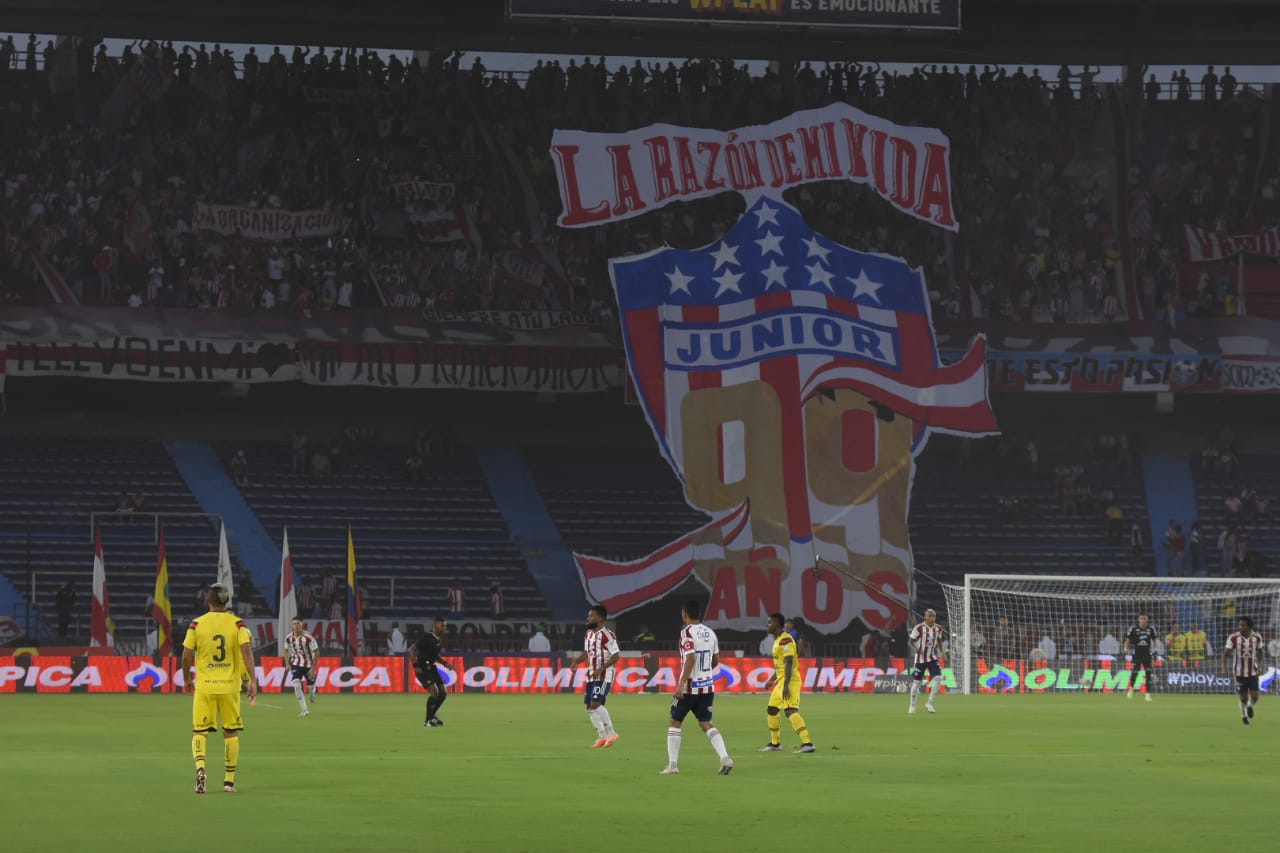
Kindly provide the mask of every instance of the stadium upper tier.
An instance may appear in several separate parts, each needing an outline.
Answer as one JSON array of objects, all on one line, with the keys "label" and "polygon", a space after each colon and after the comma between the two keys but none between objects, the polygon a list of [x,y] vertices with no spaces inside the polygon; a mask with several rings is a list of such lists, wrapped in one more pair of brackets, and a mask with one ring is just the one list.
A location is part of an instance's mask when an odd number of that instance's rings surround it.
[{"label": "stadium upper tier", "polygon": [[[842,101],[901,123],[938,127],[953,141],[952,176],[961,232],[953,236],[896,214],[862,187],[832,181],[789,191],[788,198],[818,230],[850,246],[898,255],[925,270],[937,318],[1083,322],[1235,312],[1239,301],[1218,273],[1182,262],[1184,225],[1249,234],[1272,221],[1280,203],[1280,172],[1269,97],[1225,72],[1158,82],[1151,91],[1095,85],[1096,70],[919,67],[907,75],[857,63],[786,65],[757,75],[729,61],[618,65],[601,58],[541,63],[520,78],[436,54],[427,63],[369,52],[292,49],[234,62],[227,51],[148,45],[116,57],[81,41],[0,49],[0,89],[22,115],[0,134],[5,190],[0,212],[10,237],[0,249],[0,293],[7,302],[80,302],[308,313],[390,305],[439,310],[556,307],[609,316],[608,258],[661,245],[698,246],[720,237],[740,212],[741,200],[728,194],[595,229],[563,231],[553,224],[561,205],[548,150],[552,128],[619,131],[658,122],[727,129],[773,120],[798,109]],[[312,214],[298,231],[286,211]]]}]

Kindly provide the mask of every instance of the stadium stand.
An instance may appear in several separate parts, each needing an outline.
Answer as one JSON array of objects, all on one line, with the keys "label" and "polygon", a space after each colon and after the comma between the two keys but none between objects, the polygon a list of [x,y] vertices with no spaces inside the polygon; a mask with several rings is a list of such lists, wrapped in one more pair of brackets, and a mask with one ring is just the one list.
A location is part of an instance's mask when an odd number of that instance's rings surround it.
[{"label": "stadium stand", "polygon": [[[7,178],[1,213],[12,238],[4,246],[2,298],[20,302],[72,301],[303,312],[386,306],[442,310],[554,307],[608,315],[612,305],[604,274],[607,258],[660,245],[709,243],[734,220],[736,199],[720,197],[582,233],[557,229],[551,219],[558,205],[555,177],[544,153],[555,125],[611,131],[657,121],[728,129],[840,100],[901,122],[938,126],[953,140],[956,205],[968,227],[955,238],[911,220],[871,222],[874,200],[839,182],[803,187],[788,196],[819,230],[856,248],[890,252],[926,269],[938,317],[1081,322],[1125,319],[1133,288],[1146,316],[1158,316],[1179,287],[1175,249],[1182,224],[1241,226],[1267,220],[1276,205],[1274,136],[1257,90],[1234,86],[1213,102],[1140,99],[1125,112],[1121,89],[1094,84],[1097,71],[1058,69],[1056,81],[1022,69],[919,67],[907,74],[854,63],[782,65],[753,76],[746,66],[703,60],[608,69],[605,59],[543,63],[521,76],[462,65],[459,53],[427,61],[353,50],[328,55],[299,47],[249,61],[221,50],[150,43],[117,57],[81,44],[75,87],[39,63],[27,71],[17,50],[0,84],[24,115],[0,140]],[[202,229],[192,219],[196,201],[262,210],[324,208],[350,220],[339,238],[292,240],[276,248]],[[1126,281],[1122,221],[1131,225],[1137,275]],[[1256,195],[1242,191],[1244,176],[1261,175]]]},{"label": "stadium stand", "polygon": [[[8,437],[0,443],[0,480],[6,484],[0,503],[0,566],[15,588],[26,591],[28,561],[34,582],[34,606],[45,625],[56,626],[55,591],[68,580],[75,583],[78,604],[72,629],[77,637],[87,635],[93,548],[90,515],[97,513],[110,574],[113,615],[123,635],[141,639],[156,578],[155,513],[164,523],[174,619],[191,617],[198,585],[212,579],[217,567],[218,543],[216,523],[204,518],[162,445],[154,441],[64,440]],[[122,495],[144,495],[144,507],[126,513],[115,511]]]},{"label": "stadium stand", "polygon": [[[404,462],[411,450],[385,445],[365,445],[344,451],[334,473],[321,478],[291,472],[289,448],[285,443],[258,442],[218,443],[220,455],[229,460],[241,449],[249,460],[249,483],[240,490],[276,540],[287,525],[296,574],[318,584],[325,575],[336,576],[340,607],[345,601],[346,525],[353,527],[358,564],[358,582],[368,590],[366,618],[419,618],[448,610],[446,592],[453,578],[461,580],[472,617],[488,618],[487,592],[492,581],[502,582],[507,614],[512,617],[545,617],[548,609],[486,488],[484,478],[469,450],[461,447],[449,455],[428,455],[422,479],[408,478]],[[325,602],[317,600],[316,615],[326,614]]]}]

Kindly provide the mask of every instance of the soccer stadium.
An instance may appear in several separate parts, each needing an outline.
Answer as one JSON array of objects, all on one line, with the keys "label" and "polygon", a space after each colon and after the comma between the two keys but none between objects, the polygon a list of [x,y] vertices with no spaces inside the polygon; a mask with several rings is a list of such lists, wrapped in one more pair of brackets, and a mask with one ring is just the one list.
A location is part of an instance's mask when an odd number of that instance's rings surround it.
[{"label": "soccer stadium", "polygon": [[1280,707],[1260,700],[1280,690],[1280,452],[1280,6],[1261,0],[531,0],[195,3],[0,2],[0,510],[0,771],[7,777],[4,846],[14,851],[300,848],[312,851],[564,851],[579,845],[652,852],[672,843],[718,851],[802,850],[1191,851],[1266,847]]}]

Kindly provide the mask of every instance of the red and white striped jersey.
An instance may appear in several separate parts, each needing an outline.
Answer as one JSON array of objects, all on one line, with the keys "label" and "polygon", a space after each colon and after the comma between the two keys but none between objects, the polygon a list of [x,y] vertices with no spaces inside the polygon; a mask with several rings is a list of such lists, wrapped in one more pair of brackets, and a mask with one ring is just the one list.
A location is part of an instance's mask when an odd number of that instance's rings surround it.
[{"label": "red and white striped jersey", "polygon": [[448,593],[449,611],[452,613],[460,613],[464,612],[465,606],[465,594],[462,586],[449,586]]},{"label": "red and white striped jersey", "polygon": [[688,693],[695,695],[714,693],[714,679],[717,666],[712,662],[719,652],[717,636],[711,628],[701,624],[685,625],[680,634],[679,649],[683,664],[683,658],[692,653],[694,657],[689,683]]},{"label": "red and white striped jersey", "polygon": [[946,632],[941,625],[935,624],[931,627],[922,622],[911,631],[909,638],[915,650],[914,663],[920,664],[938,660],[942,654],[942,642]]},{"label": "red and white striped jersey", "polygon": [[[606,628],[602,627],[598,629],[588,629],[585,636],[584,649],[587,656],[588,671],[592,672],[603,667],[608,659],[619,652],[619,648],[615,634]],[[606,670],[602,680],[606,683],[611,683],[614,676],[614,666],[609,666]]]},{"label": "red and white striped jersey", "polygon": [[1234,674],[1239,677],[1257,676],[1261,675],[1261,660],[1263,648],[1263,640],[1260,634],[1255,632],[1246,637],[1239,632],[1235,632],[1227,639],[1225,649],[1235,651]]},{"label": "red and white striped jersey", "polygon": [[319,649],[316,639],[308,632],[304,631],[301,635],[296,635],[291,632],[286,635],[284,642],[284,651],[290,666],[310,669],[318,659]]}]

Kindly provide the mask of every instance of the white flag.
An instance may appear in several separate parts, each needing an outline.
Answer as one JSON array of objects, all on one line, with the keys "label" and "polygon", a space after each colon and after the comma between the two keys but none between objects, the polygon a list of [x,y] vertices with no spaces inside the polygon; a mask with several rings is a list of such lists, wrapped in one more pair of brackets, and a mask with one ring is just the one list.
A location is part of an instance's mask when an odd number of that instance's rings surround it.
[{"label": "white flag", "polygon": [[225,522],[220,526],[220,535],[217,582],[226,588],[228,595],[227,608],[234,611],[234,588],[225,527]]},{"label": "white flag", "polygon": [[291,622],[297,615],[297,609],[295,583],[288,543],[286,527],[283,532],[283,550],[280,576],[279,605],[279,614],[276,634],[279,645],[278,653],[283,655],[283,645],[284,639],[291,631]]}]

